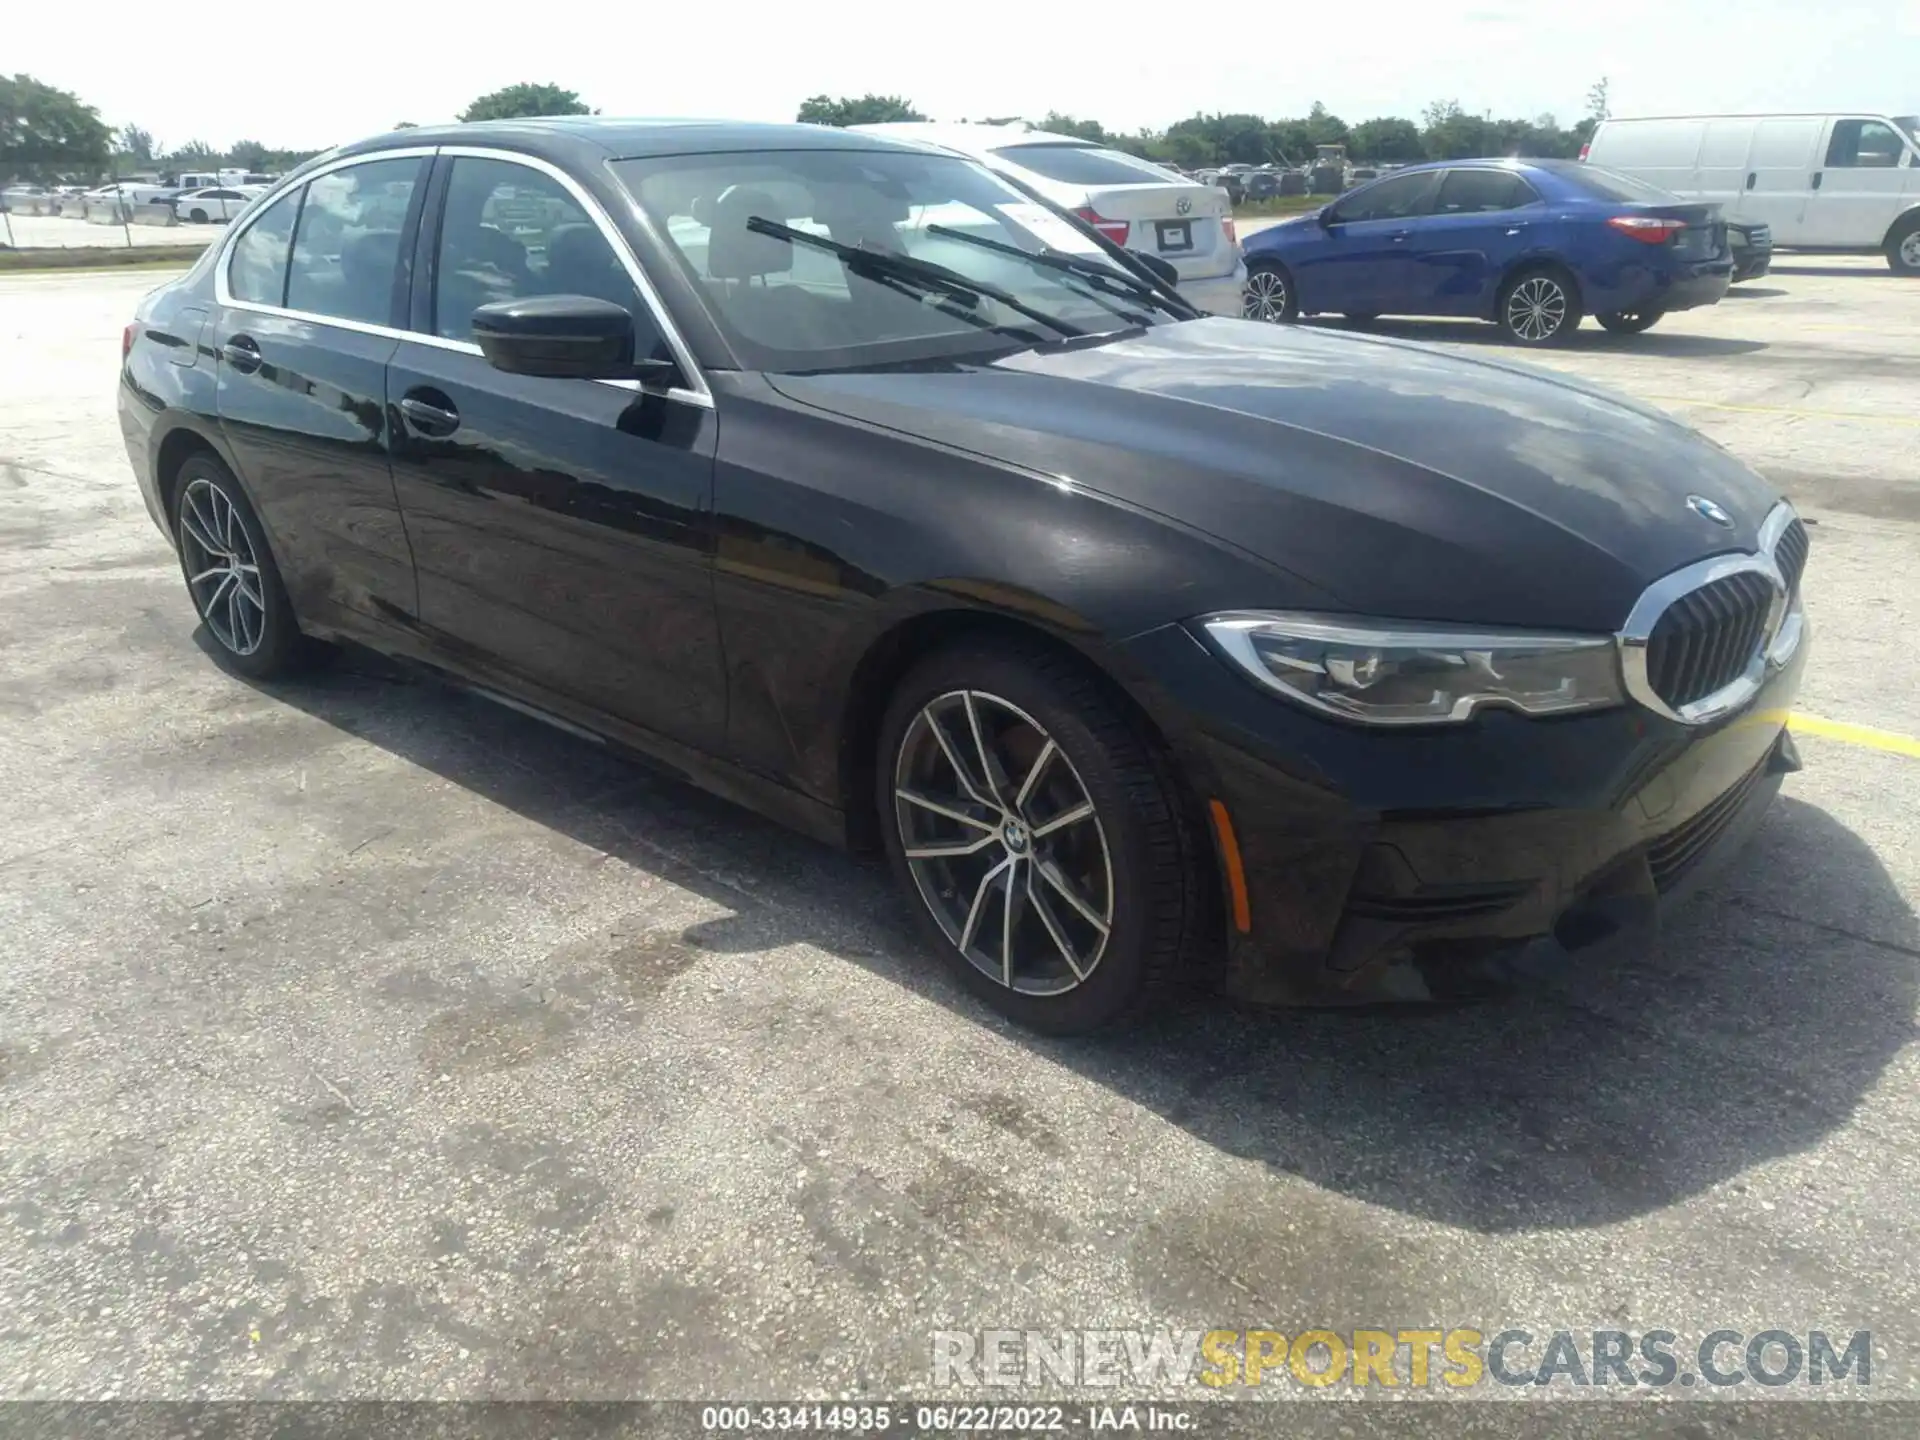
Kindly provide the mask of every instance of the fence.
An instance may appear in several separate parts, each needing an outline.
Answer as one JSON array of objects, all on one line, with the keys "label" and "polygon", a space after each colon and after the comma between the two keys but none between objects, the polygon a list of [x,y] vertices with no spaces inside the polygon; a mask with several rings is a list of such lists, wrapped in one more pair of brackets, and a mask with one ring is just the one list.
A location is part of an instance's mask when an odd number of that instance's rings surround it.
[{"label": "fence", "polygon": [[192,223],[181,218],[169,203],[136,203],[125,197],[102,199],[13,193],[0,202],[0,270],[121,264],[131,261],[189,261],[224,232],[221,223]]}]

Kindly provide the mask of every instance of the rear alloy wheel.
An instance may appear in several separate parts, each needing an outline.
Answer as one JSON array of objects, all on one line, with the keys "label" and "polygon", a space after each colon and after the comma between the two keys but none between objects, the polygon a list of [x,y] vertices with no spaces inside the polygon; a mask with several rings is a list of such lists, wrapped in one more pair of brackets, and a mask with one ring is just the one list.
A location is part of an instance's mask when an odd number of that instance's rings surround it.
[{"label": "rear alloy wheel", "polygon": [[1572,334],[1579,324],[1582,312],[1571,285],[1561,273],[1549,269],[1522,272],[1511,281],[1501,295],[1498,313],[1498,322],[1508,338],[1522,345],[1543,346],[1559,343]]},{"label": "rear alloy wheel", "polygon": [[189,219],[193,223],[208,223],[208,216],[206,210],[196,208],[191,211]]},{"label": "rear alloy wheel", "polygon": [[1889,237],[1886,254],[1890,268],[1897,273],[1908,275],[1920,275],[1920,217],[1914,217],[1905,222],[1904,226]]},{"label": "rear alloy wheel", "polygon": [[1192,840],[1167,774],[1091,675],[1075,660],[1044,649],[982,639],[935,655],[914,670],[895,694],[881,739],[879,800],[890,861],[938,950],[970,990],[1019,1023],[1057,1034],[1084,1033],[1133,1020],[1176,979],[1203,909]]},{"label": "rear alloy wheel", "polygon": [[197,613],[216,644],[222,661],[239,673],[258,679],[274,678],[297,671],[320,653],[320,646],[301,635],[289,599],[257,517],[230,471],[210,454],[191,456],[182,466],[177,481],[174,524],[184,576]]},{"label": "rear alloy wheel", "polygon": [[1298,318],[1298,304],[1292,288],[1290,275],[1281,267],[1265,262],[1257,262],[1249,268],[1243,296],[1243,318],[1276,323],[1290,322]]},{"label": "rear alloy wheel", "polygon": [[1596,316],[1598,323],[1609,332],[1624,334],[1637,334],[1648,330],[1662,318],[1664,312],[1653,310],[1649,311],[1628,311],[1600,314]]}]

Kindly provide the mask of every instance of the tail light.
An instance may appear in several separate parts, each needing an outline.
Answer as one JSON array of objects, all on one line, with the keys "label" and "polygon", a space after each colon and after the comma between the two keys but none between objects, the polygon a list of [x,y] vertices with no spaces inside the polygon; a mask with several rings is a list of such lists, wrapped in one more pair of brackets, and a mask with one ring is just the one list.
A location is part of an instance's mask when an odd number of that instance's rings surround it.
[{"label": "tail light", "polygon": [[123,328],[122,345],[122,356],[123,362],[129,356],[134,340],[137,327],[137,323],[129,323]]},{"label": "tail light", "polygon": [[1238,245],[1236,225],[1234,219],[1229,216],[1222,218],[1221,222],[1228,244],[1233,247]]},{"label": "tail light", "polygon": [[1649,245],[1661,245],[1686,228],[1686,221],[1674,218],[1639,215],[1612,216],[1607,222],[1609,226],[1633,239]]},{"label": "tail light", "polygon": [[1578,157],[1579,161],[1584,162],[1588,160],[1590,149],[1590,143],[1583,143],[1580,149]]},{"label": "tail light", "polygon": [[1129,222],[1121,220],[1111,220],[1103,217],[1090,207],[1083,207],[1074,212],[1076,216],[1092,226],[1113,243],[1119,245],[1125,245],[1129,232]]}]

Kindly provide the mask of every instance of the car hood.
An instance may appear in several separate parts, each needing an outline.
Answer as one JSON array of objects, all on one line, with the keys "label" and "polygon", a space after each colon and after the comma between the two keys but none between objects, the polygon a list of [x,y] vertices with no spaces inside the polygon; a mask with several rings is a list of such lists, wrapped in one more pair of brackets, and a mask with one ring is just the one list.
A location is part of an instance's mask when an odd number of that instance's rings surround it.
[{"label": "car hood", "polygon": [[[1163,515],[1300,580],[1352,610],[1386,616],[1604,631],[1617,628],[1649,581],[1709,554],[1756,548],[1759,525],[1779,497],[1764,481],[1718,446],[1659,411],[1548,372],[1379,338],[1223,318],[1155,327],[1097,344],[1044,346],[982,364],[769,378],[790,399],[1019,466]],[[1713,502],[1732,522],[1721,526],[1688,506],[1691,494]]]}]

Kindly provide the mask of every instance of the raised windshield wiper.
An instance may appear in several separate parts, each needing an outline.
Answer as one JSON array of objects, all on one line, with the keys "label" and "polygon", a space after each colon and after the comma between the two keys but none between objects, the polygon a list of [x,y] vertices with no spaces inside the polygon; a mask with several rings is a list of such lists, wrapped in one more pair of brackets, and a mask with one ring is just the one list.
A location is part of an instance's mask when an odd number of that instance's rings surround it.
[{"label": "raised windshield wiper", "polygon": [[1096,297],[1114,298],[1110,286],[1118,286],[1121,292],[1173,313],[1179,313],[1155,287],[1109,264],[1080,257],[1052,247],[1036,252],[944,225],[932,224],[925,227],[928,234],[968,244],[1026,261],[1038,267],[1078,276],[1095,282]]},{"label": "raised windshield wiper", "polygon": [[[988,298],[1066,337],[1080,337],[1087,332],[1070,322],[1024,302],[1010,292],[986,282],[977,281],[945,267],[904,255],[849,245],[755,215],[746,219],[747,230],[815,248],[837,256],[851,272],[872,280],[900,282],[960,299]],[[968,311],[942,310],[988,329],[1007,330]]]}]

